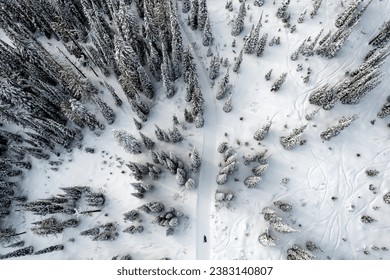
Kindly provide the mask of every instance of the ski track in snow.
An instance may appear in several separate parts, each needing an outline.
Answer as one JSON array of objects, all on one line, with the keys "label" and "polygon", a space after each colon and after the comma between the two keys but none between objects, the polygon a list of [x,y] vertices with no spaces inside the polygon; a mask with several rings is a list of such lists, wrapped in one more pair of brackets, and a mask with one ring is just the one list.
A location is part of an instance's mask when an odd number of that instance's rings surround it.
[{"label": "ski track in snow", "polygon": [[[204,64],[201,59],[195,48],[191,47],[197,66],[198,77],[201,85],[203,85],[202,90],[205,103],[205,108],[204,117],[205,121],[203,129],[202,163],[200,169],[197,194],[196,213],[196,259],[201,259],[205,260],[210,259],[210,251],[211,233],[210,229],[211,217],[210,213],[213,195],[215,191],[215,174],[217,174],[216,161],[216,141],[217,129],[215,100],[212,96],[212,92],[210,84]],[[180,22],[186,42],[191,45],[190,42],[195,42],[191,38],[191,33],[187,31],[185,25],[180,16]],[[207,242],[204,242],[204,235],[207,239]]]}]

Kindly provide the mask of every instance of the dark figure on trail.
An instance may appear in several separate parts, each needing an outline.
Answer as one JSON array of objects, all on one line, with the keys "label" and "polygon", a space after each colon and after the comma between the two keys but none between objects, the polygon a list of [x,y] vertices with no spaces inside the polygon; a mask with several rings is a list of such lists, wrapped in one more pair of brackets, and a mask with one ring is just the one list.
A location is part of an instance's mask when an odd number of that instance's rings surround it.
[{"label": "dark figure on trail", "polygon": [[203,242],[206,243],[207,243],[207,238],[205,234],[203,237]]}]

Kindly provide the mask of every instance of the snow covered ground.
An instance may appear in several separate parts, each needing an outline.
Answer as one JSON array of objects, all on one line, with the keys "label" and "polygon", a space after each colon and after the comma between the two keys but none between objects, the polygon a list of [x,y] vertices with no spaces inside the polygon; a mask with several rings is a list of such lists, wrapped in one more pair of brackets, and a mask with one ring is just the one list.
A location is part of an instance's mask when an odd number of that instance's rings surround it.
[{"label": "snow covered ground", "polygon": [[[389,94],[390,62],[381,65],[384,80],[357,105],[336,104],[331,110],[321,110],[309,121],[304,117],[318,108],[308,102],[310,92],[325,83],[334,84],[346,77],[346,72],[358,68],[371,48],[368,44],[390,12],[390,2],[374,0],[371,4],[339,53],[332,60],[316,55],[292,61],[290,56],[308,36],[314,37],[323,29],[325,34],[332,29],[337,15],[350,1],[323,0],[317,15],[313,19],[309,16],[313,1],[309,0],[290,1],[291,23],[297,26],[293,34],[275,14],[282,1],[266,0],[262,7],[253,6],[253,0],[246,1],[247,8],[244,29],[238,37],[230,35],[232,23],[239,9],[240,1],[233,0],[233,12],[225,9],[225,1],[209,0],[207,4],[214,38],[212,52],[229,61],[232,103],[233,109],[229,114],[222,109],[226,99],[216,100],[218,85],[227,68],[222,65],[218,79],[211,81],[208,76],[211,57],[206,56],[208,49],[202,45],[202,34],[186,25],[187,15],[181,12],[182,1],[178,1],[184,45],[191,43],[205,103],[205,125],[201,130],[184,121],[183,108],[187,105],[184,99],[185,87],[181,77],[176,84],[178,91],[172,99],[166,99],[160,82],[155,104],[141,131],[156,142],[157,148],[173,152],[186,161],[194,146],[201,152],[202,162],[199,173],[191,173],[197,184],[197,190],[186,190],[178,187],[173,176],[166,170],[154,184],[154,191],[141,200],[130,195],[133,190],[129,183],[137,181],[129,175],[127,161],[144,160],[151,161],[147,152],[135,156],[127,153],[113,140],[112,129],[123,128],[139,138],[132,119],[134,114],[126,102],[116,110],[117,117],[114,124],[97,133],[86,132],[81,148],[63,152],[58,158],[62,163],[56,171],[46,162],[32,158],[32,170],[24,173],[23,192],[31,201],[63,193],[61,188],[75,186],[90,186],[93,191],[101,192],[107,197],[102,211],[91,215],[75,214],[80,224],[57,235],[37,236],[30,231],[32,223],[43,218],[27,212],[15,212],[4,222],[17,227],[17,232],[28,231],[19,238],[38,249],[58,244],[64,244],[64,250],[42,255],[22,257],[28,259],[108,259],[129,254],[134,259],[286,259],[288,249],[294,244],[305,247],[306,242],[312,241],[322,249],[312,252],[317,259],[390,259],[390,241],[386,238],[390,233],[390,206],[383,201],[383,196],[390,191],[390,150],[389,117],[381,119],[376,116]],[[184,213],[179,226],[171,236],[165,236],[165,228],[153,223],[154,215],[141,212],[139,219],[133,224],[144,226],[144,231],[138,235],[121,232],[132,223],[123,220],[123,214],[142,205],[148,201],[159,201]],[[263,14],[260,36],[268,32],[268,42],[274,37],[280,37],[280,45],[266,46],[262,57],[245,53],[238,73],[232,72],[234,61],[243,47],[245,37]],[[245,165],[243,155],[268,149],[268,168],[256,188],[248,189],[243,182],[256,164]],[[224,185],[217,185],[215,180],[224,156],[216,151],[220,142],[227,142],[237,153],[239,168]],[[80,232],[108,222],[116,222],[119,235],[115,241],[92,241],[90,237],[80,236]],[[172,115],[178,116],[184,141],[174,144],[157,141],[154,135],[155,124],[164,129],[172,128]],[[273,231],[261,212],[266,207],[272,207],[296,232],[280,233]],[[342,117],[358,114],[358,119],[330,141],[324,141],[319,134]],[[291,150],[284,149],[280,143],[280,137],[305,124],[304,138],[307,142]],[[257,238],[268,229],[277,240],[275,247],[264,247]],[[273,122],[268,134],[261,142],[253,139],[254,132],[269,121]],[[231,202],[216,202],[214,196],[216,190],[233,193],[235,197]],[[270,92],[272,84],[283,73],[287,73],[286,80],[278,92]],[[279,200],[288,202],[292,207],[292,211],[284,212],[272,204]],[[308,10],[303,24],[296,23],[299,16],[304,10]],[[308,84],[302,80],[310,66],[312,72]],[[374,223],[362,223],[361,218],[365,215],[374,218]],[[120,85],[113,78],[108,81],[120,93]],[[366,176],[369,169],[380,171],[375,177]],[[264,77],[272,68],[271,80],[266,81]],[[0,254],[9,253],[11,248],[0,248]],[[86,146],[95,149],[95,153],[85,153]],[[83,205],[77,212],[94,209]],[[302,64],[304,70],[296,71],[298,64]],[[237,46],[231,47],[234,39]]]}]

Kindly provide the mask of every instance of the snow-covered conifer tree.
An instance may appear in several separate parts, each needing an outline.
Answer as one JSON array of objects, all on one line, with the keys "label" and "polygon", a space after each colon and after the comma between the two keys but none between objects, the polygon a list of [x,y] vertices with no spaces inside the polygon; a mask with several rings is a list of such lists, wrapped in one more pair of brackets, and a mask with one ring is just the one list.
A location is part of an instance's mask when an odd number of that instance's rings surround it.
[{"label": "snow-covered conifer tree", "polygon": [[268,72],[267,73],[265,76],[265,80],[268,81],[271,79],[272,70],[274,69],[272,69]]},{"label": "snow-covered conifer tree", "polygon": [[270,125],[271,127],[271,122],[268,122],[268,123],[264,125],[259,129],[255,132],[254,137],[254,139],[258,141],[263,140],[268,133],[269,131]]},{"label": "snow-covered conifer tree", "polygon": [[149,137],[145,136],[142,132],[139,132],[139,133],[146,148],[146,149],[150,150],[153,149],[154,145],[155,144],[153,140],[152,141]]},{"label": "snow-covered conifer tree", "polygon": [[254,6],[258,6],[259,7],[263,6],[265,1],[263,0],[255,0],[254,2]]},{"label": "snow-covered conifer tree", "polygon": [[190,12],[190,25],[192,30],[197,30],[198,28],[198,24],[199,18],[198,20],[199,6],[199,0],[192,0]]},{"label": "snow-covered conifer tree", "polygon": [[381,108],[377,115],[379,118],[383,118],[390,115],[390,102],[388,102],[384,104]]},{"label": "snow-covered conifer tree", "polygon": [[236,60],[233,68],[233,72],[239,73],[238,72],[243,59],[243,50],[241,50],[239,55],[240,56],[236,57]]},{"label": "snow-covered conifer tree", "polygon": [[348,117],[342,117],[340,120],[339,119],[337,124],[330,127],[320,133],[321,138],[325,140],[329,140],[333,137],[339,134],[343,129],[347,127],[355,120],[356,120],[358,116],[356,114]]},{"label": "snow-covered conifer tree", "polygon": [[223,98],[226,94],[229,88],[229,68],[227,68],[227,70],[224,76],[221,80],[219,84],[217,93],[216,98],[217,99],[219,100]]},{"label": "snow-covered conifer tree", "polygon": [[141,147],[140,142],[136,139],[130,134],[124,130],[120,129],[114,129],[112,132],[114,138],[120,146],[122,146],[125,150],[126,151],[130,153],[135,154],[141,153]]},{"label": "snow-covered conifer tree", "polygon": [[99,109],[100,109],[103,116],[106,119],[107,123],[111,125],[114,121],[115,119],[115,115],[114,110],[103,101],[96,95],[91,95],[92,98],[97,105]]},{"label": "snow-covered conifer tree", "polygon": [[218,53],[211,59],[210,63],[209,72],[209,78],[212,80],[216,79],[219,75],[220,65],[220,59]]},{"label": "snow-covered conifer tree", "polygon": [[255,188],[257,185],[262,179],[260,176],[248,176],[244,181],[245,186],[247,186],[249,188]]},{"label": "snow-covered conifer tree", "polygon": [[246,13],[245,1],[243,1],[240,6],[239,12],[238,12],[237,16],[234,21],[233,24],[231,32],[232,37],[233,36],[237,36],[241,33],[244,28],[244,20]]},{"label": "snow-covered conifer tree", "polygon": [[303,136],[303,131],[306,129],[307,125],[305,125],[295,129],[293,129],[293,131],[290,135],[286,136],[281,136],[280,138],[280,142],[285,149],[291,149],[295,147],[299,144],[300,144]]},{"label": "snow-covered conifer tree", "polygon": [[181,142],[183,139],[183,137],[177,127],[178,126],[174,126],[173,129],[168,131],[169,140],[173,143]]},{"label": "snow-covered conifer tree", "polygon": [[182,12],[184,13],[188,13],[190,11],[191,7],[191,1],[189,0],[183,0],[182,3]]},{"label": "snow-covered conifer tree", "polygon": [[252,172],[255,174],[253,175],[259,176],[263,175],[267,169],[269,165],[270,164],[260,164],[260,165],[253,167]]},{"label": "snow-covered conifer tree", "polygon": [[279,90],[281,86],[284,82],[286,78],[287,74],[288,73],[283,73],[274,83],[271,88],[271,91],[275,91],[275,92]]},{"label": "snow-covered conifer tree", "polygon": [[200,30],[203,30],[206,23],[207,17],[208,19],[207,1],[205,0],[200,0],[199,4],[198,17],[198,26]]},{"label": "snow-covered conifer tree", "polygon": [[201,164],[201,159],[198,151],[195,146],[194,149],[193,149],[190,157],[191,163],[191,167],[192,171],[196,172],[198,171]]},{"label": "snow-covered conifer tree", "polygon": [[226,183],[227,179],[227,174],[223,173],[222,174],[218,174],[216,178],[216,182],[218,185],[222,185]]},{"label": "snow-covered conifer tree", "polygon": [[206,46],[210,46],[212,42],[213,37],[211,29],[211,26],[210,17],[208,16],[205,23],[203,31],[203,45]]},{"label": "snow-covered conifer tree", "polygon": [[269,33],[266,33],[260,38],[259,43],[256,51],[256,55],[259,57],[261,57],[262,56],[267,42],[268,34]]},{"label": "snow-covered conifer tree", "polygon": [[204,120],[203,115],[197,114],[195,117],[195,126],[196,128],[200,128],[203,127],[204,123]]},{"label": "snow-covered conifer tree", "polygon": [[185,184],[185,188],[189,190],[195,189],[196,188],[196,184],[194,180],[191,178],[189,178]]},{"label": "snow-covered conifer tree", "polygon": [[231,111],[232,109],[232,96],[230,95],[225,102],[223,107],[223,111],[227,113]]}]

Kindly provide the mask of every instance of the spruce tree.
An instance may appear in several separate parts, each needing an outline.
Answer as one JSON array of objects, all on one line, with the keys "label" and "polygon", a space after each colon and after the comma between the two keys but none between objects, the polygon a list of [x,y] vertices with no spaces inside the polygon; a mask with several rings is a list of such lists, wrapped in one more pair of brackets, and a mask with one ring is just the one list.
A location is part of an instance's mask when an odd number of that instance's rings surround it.
[{"label": "spruce tree", "polygon": [[[244,21],[245,13],[243,12],[244,10],[240,8],[239,12],[233,23],[233,25],[231,30],[231,34],[232,36],[236,36],[240,35],[240,34],[244,28]],[[241,5],[242,6],[243,4],[245,8],[245,0]]]},{"label": "spruce tree", "polygon": [[239,55],[240,56],[236,57],[235,64],[233,68],[233,72],[239,73],[238,72],[243,59],[243,50],[241,50]]},{"label": "spruce tree", "polygon": [[118,144],[124,148],[126,152],[128,152],[132,154],[137,154],[141,153],[141,147],[140,142],[136,139],[130,134],[124,130],[120,129],[115,129],[112,131],[114,139],[116,140]]},{"label": "spruce tree", "polygon": [[262,56],[267,42],[268,34],[269,33],[266,33],[260,38],[259,43],[256,51],[256,55],[259,57],[261,57]]},{"label": "spruce tree", "polygon": [[227,113],[229,113],[232,109],[232,96],[230,95],[225,102],[223,107],[223,111]]},{"label": "spruce tree", "polygon": [[212,33],[211,28],[210,16],[208,15],[204,26],[203,33],[203,45],[206,46],[210,46],[212,43],[213,37]]},{"label": "spruce tree", "polygon": [[220,65],[220,59],[218,53],[211,59],[210,63],[209,72],[209,78],[212,80],[216,79],[219,75]]},{"label": "spruce tree", "polygon": [[199,6],[199,0],[192,0],[190,14],[190,25],[192,30],[196,30],[198,29],[198,25],[199,19],[198,20]]},{"label": "spruce tree", "polygon": [[201,159],[198,151],[195,146],[192,152],[190,157],[191,163],[191,167],[192,171],[196,172],[198,171],[201,164]]},{"label": "spruce tree", "polygon": [[152,150],[154,146],[154,141],[150,139],[150,138],[146,136],[141,132],[139,132],[140,135],[145,146],[147,150]]},{"label": "spruce tree", "polygon": [[223,99],[226,94],[229,88],[229,68],[228,68],[224,76],[221,80],[219,84],[217,93],[216,98],[218,100]]},{"label": "spruce tree", "polygon": [[182,3],[182,12],[184,13],[188,13],[190,11],[191,7],[191,1],[189,0],[183,0]]},{"label": "spruce tree", "polygon": [[274,83],[271,88],[271,91],[276,91],[274,92],[278,91],[284,82],[286,78],[287,74],[288,73],[283,73]]}]

